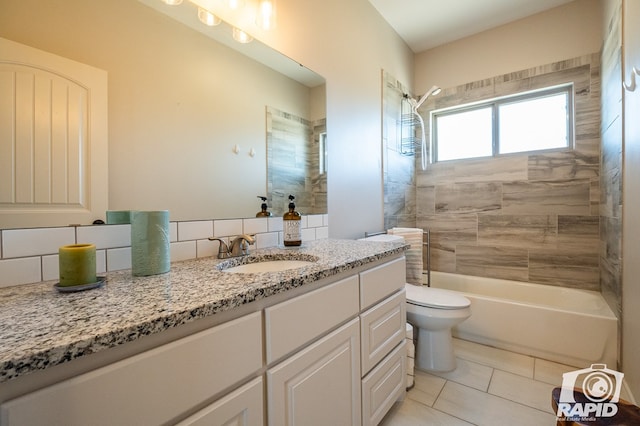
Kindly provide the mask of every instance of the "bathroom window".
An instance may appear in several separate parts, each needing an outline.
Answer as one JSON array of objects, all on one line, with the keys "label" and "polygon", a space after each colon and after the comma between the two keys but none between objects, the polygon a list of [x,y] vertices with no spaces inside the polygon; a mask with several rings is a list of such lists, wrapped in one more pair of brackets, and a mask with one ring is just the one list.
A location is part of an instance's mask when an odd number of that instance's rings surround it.
[{"label": "bathroom window", "polygon": [[564,85],[512,96],[498,98],[473,104],[438,110],[431,112],[433,157],[434,161],[441,161],[496,156],[508,154],[546,150],[566,149],[573,147],[573,85]]}]

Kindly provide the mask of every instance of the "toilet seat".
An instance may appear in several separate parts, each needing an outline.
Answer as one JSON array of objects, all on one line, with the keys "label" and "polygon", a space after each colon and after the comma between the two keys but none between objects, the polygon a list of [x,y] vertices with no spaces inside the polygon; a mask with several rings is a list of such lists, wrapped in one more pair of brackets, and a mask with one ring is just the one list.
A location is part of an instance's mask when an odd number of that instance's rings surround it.
[{"label": "toilet seat", "polygon": [[463,296],[450,291],[425,286],[421,286],[410,284],[405,284],[406,294],[406,301],[411,304],[421,306],[439,309],[462,309],[470,306],[471,302]]}]

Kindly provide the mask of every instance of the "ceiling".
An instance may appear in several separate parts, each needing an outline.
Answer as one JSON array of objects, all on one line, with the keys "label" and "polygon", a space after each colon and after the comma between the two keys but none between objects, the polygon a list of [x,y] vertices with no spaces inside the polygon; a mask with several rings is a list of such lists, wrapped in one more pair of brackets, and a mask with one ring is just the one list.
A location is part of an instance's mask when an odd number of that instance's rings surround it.
[{"label": "ceiling", "polygon": [[419,53],[437,46],[475,34],[567,3],[574,0],[368,0],[404,40],[415,53]]}]

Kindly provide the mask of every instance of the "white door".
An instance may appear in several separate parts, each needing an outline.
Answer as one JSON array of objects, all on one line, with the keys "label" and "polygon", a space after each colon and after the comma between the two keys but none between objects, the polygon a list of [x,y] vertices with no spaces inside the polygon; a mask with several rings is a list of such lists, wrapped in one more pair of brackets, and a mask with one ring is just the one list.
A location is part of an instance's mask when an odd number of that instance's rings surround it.
[{"label": "white door", "polygon": [[107,72],[5,39],[0,38],[0,228],[15,228],[41,226],[65,226],[71,224],[90,224],[96,219],[104,219],[108,199]]}]

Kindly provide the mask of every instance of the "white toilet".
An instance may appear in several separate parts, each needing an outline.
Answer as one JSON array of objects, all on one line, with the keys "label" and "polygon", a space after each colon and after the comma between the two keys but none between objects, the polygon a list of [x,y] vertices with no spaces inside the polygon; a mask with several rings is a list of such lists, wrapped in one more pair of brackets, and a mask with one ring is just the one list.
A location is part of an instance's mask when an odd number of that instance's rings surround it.
[{"label": "white toilet", "polygon": [[[421,370],[441,372],[452,371],[456,366],[450,329],[471,316],[470,300],[456,292],[406,283],[407,320],[417,331],[417,338],[415,364],[417,368]],[[361,239],[371,241],[403,241],[404,237],[396,235],[382,234]]]},{"label": "white toilet", "polygon": [[452,344],[451,329],[455,326],[471,316],[470,302],[466,297],[447,290],[409,284],[405,284],[407,308],[407,321],[415,327],[418,331],[415,362],[417,368],[421,370],[443,372],[455,370],[456,365]]}]

